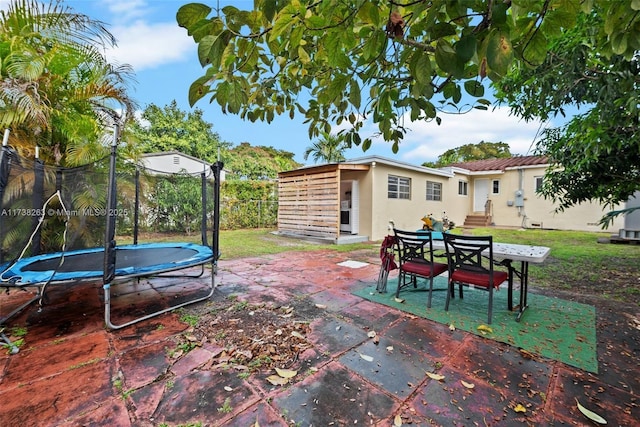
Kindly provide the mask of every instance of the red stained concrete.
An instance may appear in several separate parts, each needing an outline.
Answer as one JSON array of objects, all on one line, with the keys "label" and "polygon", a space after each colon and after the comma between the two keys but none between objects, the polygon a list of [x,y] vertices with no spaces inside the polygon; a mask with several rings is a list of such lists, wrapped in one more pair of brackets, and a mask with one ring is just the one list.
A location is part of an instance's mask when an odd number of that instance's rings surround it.
[{"label": "red stained concrete", "polygon": [[[390,426],[399,415],[404,425],[490,426],[515,425],[592,425],[576,408],[575,399],[607,419],[610,426],[635,426],[640,416],[638,405],[640,333],[624,315],[597,307],[599,376],[545,358],[525,359],[517,349],[357,298],[350,292],[377,280],[379,259],[328,251],[283,254],[219,262],[214,300],[232,295],[242,301],[280,305],[307,302],[305,314],[314,313],[308,338],[312,346],[301,354],[292,368],[300,371],[294,383],[285,387],[272,385],[265,379],[272,372],[258,372],[243,380],[232,370],[219,367],[213,360],[221,349],[205,345],[177,358],[172,356],[188,327],[176,313],[165,314],[116,331],[107,331],[103,322],[102,289],[99,283],[49,288],[44,307],[32,306],[8,322],[7,328],[24,325],[28,332],[18,354],[0,353],[0,427],[44,426],[172,426],[199,423],[204,426],[304,426],[343,425]],[[182,279],[175,288],[169,280],[132,282],[113,287],[113,314],[116,324],[148,309],[173,304],[211,279],[207,272],[201,279]],[[18,291],[0,295],[0,317],[7,314],[30,294]],[[349,259],[370,263],[365,267],[354,269],[337,265]],[[381,341],[376,345],[367,334],[374,330]],[[426,372],[443,374],[442,381],[429,377]],[[389,293],[394,291],[395,274],[389,280]],[[521,404],[527,412],[514,411]]]}]

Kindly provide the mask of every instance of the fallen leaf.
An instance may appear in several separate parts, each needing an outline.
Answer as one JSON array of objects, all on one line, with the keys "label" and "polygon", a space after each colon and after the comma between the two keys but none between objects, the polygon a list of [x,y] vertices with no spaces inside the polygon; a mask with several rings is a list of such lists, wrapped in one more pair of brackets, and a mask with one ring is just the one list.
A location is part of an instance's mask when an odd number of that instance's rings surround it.
[{"label": "fallen leaf", "polygon": [[477,327],[477,330],[484,334],[485,333],[493,333],[493,332],[492,328],[486,325],[482,324]]},{"label": "fallen leaf", "polygon": [[377,335],[375,331],[369,331],[371,332],[367,332],[369,333],[367,334],[369,338],[373,338],[377,336],[375,335]]},{"label": "fallen leaf", "polygon": [[449,326],[449,330],[454,331],[456,330],[456,326],[455,328],[454,324],[450,324]]},{"label": "fallen leaf", "polygon": [[445,377],[444,375],[428,372],[426,372],[427,376],[428,376],[432,379],[439,381],[443,380]]},{"label": "fallen leaf", "polygon": [[462,380],[461,379],[461,384],[465,387],[469,389],[472,389],[476,386],[472,383],[469,383]]},{"label": "fallen leaf", "polygon": [[230,392],[234,390],[230,387],[228,386],[227,385],[226,387],[225,385],[224,390]]},{"label": "fallen leaf", "polygon": [[304,340],[306,338],[303,335],[296,331],[292,331],[291,334],[293,336],[300,339]]},{"label": "fallen leaf", "polygon": [[323,304],[316,304],[315,306],[320,309],[324,309],[328,307],[327,306]]},{"label": "fallen leaf", "polygon": [[394,426],[397,427],[401,427],[402,425],[402,419],[400,415],[399,414],[395,416],[394,421]]},{"label": "fallen leaf", "polygon": [[580,402],[576,399],[577,406],[581,413],[591,420],[599,424],[607,424],[607,422],[604,418],[581,405]]},{"label": "fallen leaf", "polygon": [[526,409],[522,404],[518,404],[513,408],[514,412],[519,413],[526,413]]},{"label": "fallen leaf", "polygon": [[276,373],[281,377],[284,378],[292,378],[296,376],[298,371],[286,369],[275,368]]},{"label": "fallen leaf", "polygon": [[284,385],[288,384],[289,380],[288,378],[284,378],[277,375],[272,375],[268,377],[265,379],[273,385]]},{"label": "fallen leaf", "polygon": [[523,349],[519,349],[520,353],[523,358],[530,360],[535,358],[534,354],[530,352]]},{"label": "fallen leaf", "polygon": [[394,349],[393,346],[387,346],[386,349],[388,352],[393,352]]},{"label": "fallen leaf", "polygon": [[398,303],[404,303],[405,300],[401,298],[394,298],[394,301]]},{"label": "fallen leaf", "polygon": [[363,359],[369,362],[373,362],[373,357],[367,355],[361,354],[363,353],[358,353],[362,359]]}]

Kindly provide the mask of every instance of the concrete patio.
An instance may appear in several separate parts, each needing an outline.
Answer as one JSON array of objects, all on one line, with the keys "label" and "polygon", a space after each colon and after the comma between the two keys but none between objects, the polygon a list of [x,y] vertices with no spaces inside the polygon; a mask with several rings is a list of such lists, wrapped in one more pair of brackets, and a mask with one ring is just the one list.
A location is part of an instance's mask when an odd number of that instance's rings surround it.
[{"label": "concrete patio", "polygon": [[[595,425],[577,409],[576,400],[606,419],[609,426],[633,426],[640,418],[638,395],[640,388],[640,331],[622,311],[598,308],[598,376],[551,360],[525,355],[518,349],[363,300],[350,292],[377,280],[380,260],[369,255],[326,250],[317,252],[297,252],[253,258],[220,261],[214,298],[219,301],[233,294],[240,301],[309,308],[311,333],[306,337],[310,345],[292,368],[305,373],[289,385],[275,387],[265,379],[274,372],[257,372],[244,379],[236,371],[209,363],[219,349],[204,344],[176,359],[169,354],[189,327],[177,313],[166,314],[114,332],[104,328],[101,284],[48,288],[46,305],[28,308],[7,326],[27,326],[25,341],[17,354],[0,353],[0,426],[342,426],[445,425],[450,426]],[[126,317],[134,310],[177,299],[211,279],[207,272],[203,278],[183,280],[178,290],[161,285],[119,284],[120,300],[114,298],[114,316]],[[30,295],[16,290],[0,296],[0,315],[4,315]],[[374,330],[381,341],[375,343],[367,333]],[[347,266],[339,264],[349,260],[367,264]],[[439,373],[444,379],[433,379],[428,373]]]}]

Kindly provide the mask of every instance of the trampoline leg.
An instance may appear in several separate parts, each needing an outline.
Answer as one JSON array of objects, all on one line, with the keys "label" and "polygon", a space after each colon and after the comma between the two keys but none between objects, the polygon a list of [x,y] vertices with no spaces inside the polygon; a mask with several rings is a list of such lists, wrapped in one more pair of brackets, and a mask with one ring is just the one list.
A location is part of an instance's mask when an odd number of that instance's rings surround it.
[{"label": "trampoline leg", "polygon": [[[109,283],[103,285],[104,292],[105,316],[105,323],[108,328],[111,329],[117,330],[134,324],[157,316],[177,309],[188,305],[207,300],[212,296],[215,290],[214,280],[212,277],[209,293],[205,296],[193,299],[149,314],[118,325],[112,323],[110,309],[111,311],[111,303],[110,292],[111,284]],[[213,269],[212,274],[213,276]]]},{"label": "trampoline leg", "polygon": [[41,299],[43,295],[42,290],[39,286],[38,291],[36,295],[28,301],[23,304],[14,310],[5,317],[0,318],[0,326],[13,317],[20,313],[26,308]]},{"label": "trampoline leg", "polygon": [[9,348],[10,348],[10,354],[17,354],[19,351],[19,347],[15,344],[0,330],[0,341],[4,341],[5,345]]}]

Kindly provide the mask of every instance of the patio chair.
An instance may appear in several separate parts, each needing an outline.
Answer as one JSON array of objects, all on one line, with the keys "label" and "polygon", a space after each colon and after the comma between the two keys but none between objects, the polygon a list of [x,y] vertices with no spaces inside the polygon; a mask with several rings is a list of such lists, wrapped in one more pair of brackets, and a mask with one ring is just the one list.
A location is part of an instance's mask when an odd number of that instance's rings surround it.
[{"label": "patio chair", "polygon": [[432,301],[433,278],[447,271],[448,267],[446,263],[434,262],[434,256],[433,243],[431,233],[423,231],[417,232],[394,229],[397,250],[399,261],[399,269],[398,284],[396,292],[396,298],[398,298],[401,290],[411,286],[417,288],[417,277],[421,277],[429,280],[429,290],[427,306],[430,309]]},{"label": "patio chair", "polygon": [[449,263],[449,289],[444,311],[448,311],[450,299],[455,296],[455,286],[457,282],[459,289],[459,297],[463,300],[463,286],[472,286],[489,292],[488,311],[488,323],[491,324],[492,318],[493,292],[503,282],[512,280],[508,272],[494,269],[494,265],[499,265],[499,262],[493,260],[493,236],[462,236],[446,233],[443,237]]}]

